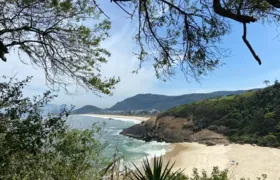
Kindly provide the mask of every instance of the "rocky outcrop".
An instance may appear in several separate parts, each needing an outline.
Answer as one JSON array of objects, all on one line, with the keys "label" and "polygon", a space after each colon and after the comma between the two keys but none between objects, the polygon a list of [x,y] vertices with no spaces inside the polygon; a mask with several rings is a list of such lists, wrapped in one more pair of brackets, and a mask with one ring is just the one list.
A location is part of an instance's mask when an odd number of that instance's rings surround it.
[{"label": "rocky outcrop", "polygon": [[205,129],[198,131],[193,131],[193,124],[192,120],[184,118],[176,118],[172,116],[166,116],[156,119],[157,118],[152,118],[146,121],[123,130],[121,133],[123,135],[147,141],[151,141],[153,140],[157,141],[172,142],[172,143],[177,142],[197,142],[209,145],[222,144],[228,144],[229,142],[226,137],[211,130]]}]

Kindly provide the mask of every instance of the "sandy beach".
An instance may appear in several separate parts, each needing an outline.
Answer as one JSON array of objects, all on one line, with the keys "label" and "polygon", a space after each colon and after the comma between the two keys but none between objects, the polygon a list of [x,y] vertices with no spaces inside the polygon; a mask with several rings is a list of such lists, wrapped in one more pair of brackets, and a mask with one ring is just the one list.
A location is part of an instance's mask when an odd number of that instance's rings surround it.
[{"label": "sandy beach", "polygon": [[231,179],[235,180],[239,180],[243,177],[248,178],[254,180],[262,174],[268,174],[268,180],[277,180],[280,176],[280,149],[271,148],[267,147],[260,147],[256,146],[248,145],[231,144],[227,146],[224,145],[208,146],[196,143],[180,143],[176,144],[172,144],[172,150],[167,153],[163,157],[165,161],[170,160],[175,163],[174,170],[181,169],[185,169],[184,174],[191,175],[194,167],[198,169],[200,173],[203,168],[208,172],[211,172],[214,166],[218,166],[220,170],[228,169]]},{"label": "sandy beach", "polygon": [[151,118],[147,116],[148,117],[144,116],[133,116],[119,115],[115,115],[99,114],[77,114],[80,116],[89,116],[94,117],[105,118],[120,119],[136,120],[141,121],[145,121]]},{"label": "sandy beach", "polygon": [[[203,169],[210,173],[212,172],[214,166],[218,166],[220,170],[229,169],[229,175],[231,180],[240,180],[240,178],[250,178],[250,180],[256,180],[257,177],[261,177],[262,174],[267,174],[268,177],[267,180],[278,180],[280,177],[280,149],[265,147],[254,146],[247,144],[243,145],[237,144],[221,145],[211,146],[207,146],[203,144],[195,143],[174,143],[170,145],[170,149],[163,157],[165,162],[171,159],[171,162],[175,162],[173,169],[175,171],[179,169],[184,169],[184,173],[187,175],[192,175],[193,171],[193,168],[197,168],[200,173]],[[119,115],[112,115],[90,114],[79,114],[79,116],[87,116],[104,118],[108,118],[128,120],[139,121],[139,122],[148,120],[150,117],[129,116]]]}]

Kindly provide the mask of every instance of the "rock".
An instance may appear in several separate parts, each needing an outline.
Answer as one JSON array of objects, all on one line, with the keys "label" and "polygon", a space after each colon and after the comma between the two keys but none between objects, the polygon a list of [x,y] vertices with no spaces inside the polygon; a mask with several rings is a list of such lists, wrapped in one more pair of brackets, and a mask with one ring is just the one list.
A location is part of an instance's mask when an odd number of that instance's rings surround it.
[{"label": "rock", "polygon": [[184,118],[176,118],[172,116],[166,116],[158,119],[152,118],[142,123],[135,125],[122,131],[121,134],[134,138],[141,139],[145,141],[151,141],[153,140],[163,142],[161,141],[174,143],[181,142],[197,142],[205,144],[212,146],[218,144],[228,144],[229,142],[226,137],[213,131],[205,129],[197,132],[190,128],[185,130],[183,127],[187,122],[192,123],[188,119]]},{"label": "rock", "polygon": [[212,146],[216,145],[216,143],[212,141],[207,141],[204,143],[208,146]]}]

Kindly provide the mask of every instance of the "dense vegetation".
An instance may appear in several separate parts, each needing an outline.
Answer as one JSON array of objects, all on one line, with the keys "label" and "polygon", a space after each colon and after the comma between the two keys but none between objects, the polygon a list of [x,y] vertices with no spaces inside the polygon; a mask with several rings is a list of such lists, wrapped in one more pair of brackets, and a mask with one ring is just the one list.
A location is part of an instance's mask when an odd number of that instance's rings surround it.
[{"label": "dense vegetation", "polygon": [[[111,23],[105,12],[101,9],[95,0],[54,0],[50,1],[34,0],[6,0],[0,2],[0,58],[4,61],[11,61],[6,58],[5,54],[18,51],[18,58],[22,61],[30,61],[32,65],[42,68],[45,74],[46,81],[49,87],[68,90],[68,86],[77,85],[101,94],[111,94],[115,84],[119,82],[118,77],[105,78],[101,72],[100,65],[106,62],[111,53],[99,46],[101,42],[107,38]],[[173,75],[180,61],[180,66],[186,76],[197,78],[218,66],[224,51],[217,46],[223,36],[230,31],[230,24],[225,18],[243,23],[244,34],[242,38],[259,64],[262,63],[246,38],[246,24],[258,21],[279,23],[279,1],[264,0],[260,1],[249,1],[230,0],[224,1],[214,0],[213,3],[206,1],[183,2],[159,0],[153,1],[112,0],[116,4],[132,17],[138,20],[138,31],[135,38],[139,47],[136,51],[141,64],[145,60],[152,60],[156,76],[164,79],[168,76]],[[12,83],[13,79],[7,79],[0,83],[0,179],[99,179],[106,174],[100,168],[106,165],[100,155],[103,147],[94,137],[98,134],[99,128],[91,130],[77,130],[68,128],[65,121],[70,112],[65,109],[53,116],[42,117],[41,110],[53,97],[48,91],[41,97],[27,98],[23,97],[22,89],[29,80]],[[274,86],[268,94],[261,91],[251,95],[230,98],[223,100],[211,100],[207,103],[196,104],[197,107],[208,106],[194,111],[195,124],[193,128],[197,129],[205,127],[228,134],[233,140],[246,142],[253,141],[259,144],[277,146],[279,142],[278,130],[280,126],[278,122],[279,112],[277,108],[277,91],[273,92]],[[206,114],[213,106],[216,113]],[[179,107],[175,114],[184,115]],[[212,174],[214,179],[225,179]],[[205,178],[194,177],[194,179],[209,179]],[[112,171],[112,177],[118,171]],[[169,107],[158,105],[163,109]],[[175,103],[170,106],[180,105]],[[256,98],[261,97],[262,101]],[[186,111],[191,112],[191,108]]]},{"label": "dense vegetation", "polygon": [[122,101],[117,103],[113,106],[107,110],[113,111],[120,110],[124,111],[127,110],[150,110],[154,109],[159,110],[166,110],[179,105],[186,104],[197,101],[210,98],[216,97],[233,94],[240,94],[246,91],[216,91],[218,92],[208,93],[200,93],[188,94],[177,96],[169,96],[153,94],[139,94],[135,96],[126,99]]},{"label": "dense vegetation", "polygon": [[[95,0],[54,0],[50,1],[34,0],[5,0],[0,3],[0,57],[3,61],[10,62],[4,55],[18,50],[18,58],[40,67],[44,70],[47,81],[49,85],[65,89],[74,83],[96,92],[108,94],[112,93],[112,89],[119,79],[114,77],[106,78],[100,71],[100,65],[106,62],[111,53],[99,46],[108,37],[111,26],[110,16],[115,16],[115,11],[108,7],[109,1]],[[111,0],[115,7],[120,9],[133,20],[131,28],[136,28],[134,35],[137,47],[133,49],[140,64],[139,69],[144,61],[150,60],[155,72],[156,77],[165,80],[174,75],[178,69],[182,70],[186,78],[193,78],[198,79],[222,64],[223,58],[228,56],[228,51],[219,45],[224,36],[232,31],[230,20],[239,23],[243,26],[243,33],[240,37],[259,64],[261,64],[261,60],[247,38],[247,23],[263,22],[263,24],[272,23],[279,25],[279,13],[280,3],[276,0],[218,0],[210,1],[206,0],[178,1],[157,0],[153,1],[139,0]]]},{"label": "dense vegetation", "polygon": [[121,162],[120,158],[113,157],[110,162],[101,157],[104,147],[99,141],[97,137],[101,129],[95,125],[92,129],[87,129],[83,130],[71,129],[67,126],[66,121],[71,109],[61,109],[61,112],[55,115],[51,115],[43,116],[41,109],[55,97],[50,94],[50,92],[46,92],[43,96],[37,96],[32,99],[23,96],[22,91],[30,79],[19,81],[12,78],[3,78],[0,84],[1,88],[0,95],[0,106],[1,110],[0,115],[0,179],[12,179],[16,180],[25,179],[40,179],[44,180],[61,179],[83,180],[100,179],[114,180],[127,179],[133,179],[154,180],[154,177],[161,177],[155,179],[162,180],[210,180],[214,178],[218,180],[228,180],[227,175],[227,171],[220,171],[215,167],[211,175],[207,175],[204,171],[201,175],[196,169],[191,177],[184,176],[179,170],[175,173],[171,171],[172,165],[164,165],[161,158],[154,159],[154,164],[150,164],[148,160],[144,160],[143,168],[146,172],[138,171],[134,173],[129,169],[120,170]]},{"label": "dense vegetation", "polygon": [[12,179],[16,180],[21,179],[40,179],[44,180],[61,179],[97,179],[103,175],[99,168],[106,166],[106,161],[100,156],[104,147],[95,137],[99,134],[100,130],[96,125],[91,129],[85,130],[69,129],[65,121],[71,110],[63,109],[56,116],[48,115],[43,117],[41,109],[55,97],[48,92],[44,93],[43,96],[37,96],[32,99],[23,96],[22,90],[30,80],[30,78],[22,81],[17,81],[12,78],[2,78],[0,85],[0,151],[0,179]]},{"label": "dense vegetation", "polygon": [[269,87],[255,91],[250,91],[240,95],[232,95],[218,98],[214,98],[187,105],[184,105],[173,108],[162,114],[162,116],[169,115],[177,117],[185,117],[193,121],[193,125],[189,125],[184,128],[192,128],[195,130],[199,130],[207,128],[214,131],[228,136],[232,142],[257,144],[263,146],[271,146],[276,147],[280,146],[280,85],[277,80],[275,84]]}]

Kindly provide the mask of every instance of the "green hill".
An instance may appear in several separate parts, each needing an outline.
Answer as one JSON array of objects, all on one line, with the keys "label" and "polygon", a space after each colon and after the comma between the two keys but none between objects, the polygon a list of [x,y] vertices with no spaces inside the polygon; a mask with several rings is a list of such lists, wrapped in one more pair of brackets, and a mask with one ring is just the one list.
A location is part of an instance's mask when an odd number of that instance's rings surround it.
[{"label": "green hill", "polygon": [[152,94],[139,94],[135,96],[126,99],[122,101],[117,103],[113,106],[110,108],[105,110],[113,111],[120,110],[120,111],[137,110],[150,110],[154,109],[159,110],[166,110],[179,105],[191,103],[197,101],[206,99],[216,97],[224,96],[232,94],[240,94],[246,92],[242,90],[238,91],[220,91],[209,93],[196,93],[177,96],[171,96]]},{"label": "green hill", "polygon": [[83,114],[90,113],[94,113],[102,111],[103,110],[95,106],[89,105],[85,105],[87,106],[84,106],[80,108],[73,111],[72,114]]},{"label": "green hill", "polygon": [[186,105],[178,106],[167,111],[158,118],[159,120],[163,117],[172,116],[179,118],[185,118],[194,123],[186,123],[183,128],[187,130],[199,131],[203,129],[207,129],[227,136],[231,141],[239,143],[244,143],[257,144],[263,146],[267,146],[280,147],[280,85],[276,80],[275,84],[267,88],[255,91],[250,91],[240,95],[234,95],[223,97],[210,99]]}]

